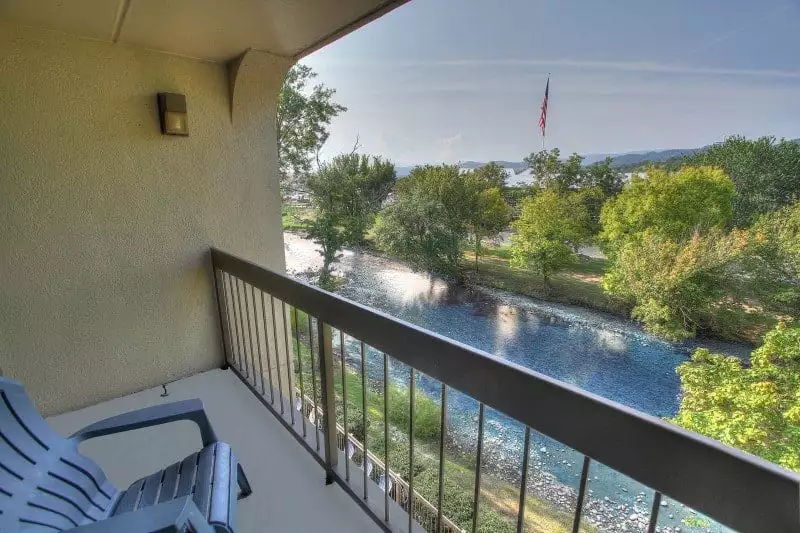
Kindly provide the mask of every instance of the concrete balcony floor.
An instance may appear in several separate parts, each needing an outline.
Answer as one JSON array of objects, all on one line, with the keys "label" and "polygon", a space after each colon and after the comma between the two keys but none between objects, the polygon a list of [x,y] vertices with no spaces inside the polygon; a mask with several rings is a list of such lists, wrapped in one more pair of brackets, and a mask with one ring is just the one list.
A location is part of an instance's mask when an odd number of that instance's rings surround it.
[{"label": "concrete balcony floor", "polygon": [[[131,410],[167,402],[195,398],[201,399],[218,436],[232,446],[244,467],[253,488],[253,495],[239,502],[239,531],[243,533],[280,532],[377,532],[381,530],[363,510],[336,484],[324,485],[324,471],[314,459],[231,371],[213,370],[167,384],[168,396],[162,398],[163,388],[150,389],[49,418],[50,424],[64,436],[95,421]],[[124,488],[134,481],[183,458],[201,447],[199,433],[191,422],[178,422],[170,424],[92,440],[82,444],[81,452],[98,463],[117,487]]]}]

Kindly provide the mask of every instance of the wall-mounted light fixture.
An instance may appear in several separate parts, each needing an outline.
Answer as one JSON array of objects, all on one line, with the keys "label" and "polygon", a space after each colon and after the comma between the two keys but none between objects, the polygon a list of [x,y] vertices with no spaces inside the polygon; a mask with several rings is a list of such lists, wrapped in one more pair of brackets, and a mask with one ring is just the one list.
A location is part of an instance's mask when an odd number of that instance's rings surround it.
[{"label": "wall-mounted light fixture", "polygon": [[185,95],[173,93],[158,93],[157,95],[160,121],[162,134],[171,135],[188,136],[188,121],[186,101]]}]

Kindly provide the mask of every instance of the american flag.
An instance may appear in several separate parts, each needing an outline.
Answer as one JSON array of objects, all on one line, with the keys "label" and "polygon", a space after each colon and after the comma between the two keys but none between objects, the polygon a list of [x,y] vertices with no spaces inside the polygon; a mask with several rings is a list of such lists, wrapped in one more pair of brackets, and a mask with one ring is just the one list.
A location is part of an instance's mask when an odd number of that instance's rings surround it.
[{"label": "american flag", "polygon": [[546,87],[542,104],[541,109],[541,113],[540,118],[538,123],[541,133],[543,137],[545,136],[547,116],[548,103],[549,93],[549,75],[548,77]]}]

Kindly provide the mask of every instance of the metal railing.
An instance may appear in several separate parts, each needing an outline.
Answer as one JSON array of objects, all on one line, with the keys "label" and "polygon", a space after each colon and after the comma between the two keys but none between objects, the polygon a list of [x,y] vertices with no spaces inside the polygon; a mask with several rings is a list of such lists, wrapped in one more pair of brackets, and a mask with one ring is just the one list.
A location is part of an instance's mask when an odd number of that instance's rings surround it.
[{"label": "metal railing", "polygon": [[[584,455],[572,520],[572,532],[581,530],[590,467],[597,462],[652,489],[653,499],[646,531],[657,531],[663,495],[733,529],[745,532],[800,532],[800,477],[773,464],[502,359],[217,250],[211,250],[224,348],[228,364],[325,469],[327,483],[338,482],[385,531],[447,531],[458,527],[443,516],[444,477],[447,399],[448,391],[457,390],[479,402],[476,463],[470,530],[476,531],[481,510],[481,456],[485,453],[484,430],[485,408],[490,407],[522,423],[525,429],[516,531],[524,531],[528,472],[534,467],[529,460],[532,430],[547,436]],[[362,446],[348,432],[347,401],[342,405],[343,423],[338,425],[334,373],[334,331],[361,342],[362,413],[365,433],[368,413],[364,345],[383,353],[383,388],[384,457],[366,451],[374,472],[366,472]],[[414,489],[414,401],[416,372],[441,382],[442,425],[439,434],[438,502],[424,500]],[[389,466],[389,360],[400,362],[410,367],[408,447],[409,475],[404,479]],[[294,357],[302,365],[298,310],[306,316],[313,384],[294,383],[304,375],[292,369]],[[375,468],[390,473],[383,478],[383,506],[375,499]],[[303,408],[297,413],[293,404],[292,391],[303,391]],[[343,398],[347,398],[344,357],[341,361]],[[360,454],[349,460],[347,442],[352,442]],[[306,431],[310,412],[315,412],[312,432]],[[351,467],[360,470],[359,476],[350,476]]]}]

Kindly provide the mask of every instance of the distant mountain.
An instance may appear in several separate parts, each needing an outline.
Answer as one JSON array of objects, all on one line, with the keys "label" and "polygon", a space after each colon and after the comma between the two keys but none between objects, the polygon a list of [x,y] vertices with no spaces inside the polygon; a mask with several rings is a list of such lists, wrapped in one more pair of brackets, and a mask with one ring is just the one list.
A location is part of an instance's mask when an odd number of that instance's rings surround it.
[{"label": "distant mountain", "polygon": [[617,168],[632,168],[640,166],[646,162],[656,163],[657,162],[663,162],[672,159],[681,157],[705,150],[707,146],[699,148],[658,150],[645,152],[630,153],[612,156],[612,167]]},{"label": "distant mountain", "polygon": [[[659,150],[630,152],[618,154],[584,154],[584,166],[592,164],[603,160],[607,157],[612,157],[612,167],[627,171],[632,170],[646,163],[659,163],[678,159],[682,157],[706,150],[710,145],[697,148],[669,149]],[[523,162],[497,160],[495,162],[506,168],[512,169],[516,172],[523,170],[525,166]],[[464,161],[457,164],[462,168],[474,169],[483,166],[487,162],[469,161]],[[404,177],[410,173],[414,166],[396,167],[398,177]],[[792,140],[800,144],[800,138]]]},{"label": "distant mountain", "polygon": [[[523,162],[515,162],[509,161],[497,160],[493,162],[498,164],[503,167],[512,169],[516,171],[522,170],[525,166]],[[488,162],[465,161],[459,163],[459,167],[464,168],[470,169],[474,169],[479,168],[487,164]]]}]

